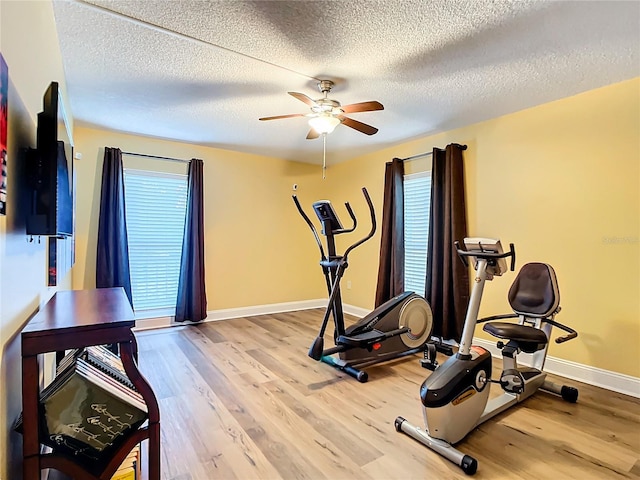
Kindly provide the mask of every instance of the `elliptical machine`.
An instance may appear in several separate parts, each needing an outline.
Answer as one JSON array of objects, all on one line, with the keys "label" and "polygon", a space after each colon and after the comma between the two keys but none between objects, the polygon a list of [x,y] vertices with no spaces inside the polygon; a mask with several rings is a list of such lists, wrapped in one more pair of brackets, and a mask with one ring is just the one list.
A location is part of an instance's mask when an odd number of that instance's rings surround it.
[{"label": "elliptical machine", "polygon": [[[356,248],[372,238],[376,230],[376,223],[374,207],[366,188],[361,188],[369,209],[371,220],[371,229],[365,237],[348,247],[342,255],[336,254],[335,235],[352,232],[356,229],[357,219],[349,203],[344,204],[353,222],[353,226],[347,229],[343,227],[331,203],[326,200],[316,202],[312,205],[322,225],[322,233],[326,238],[327,256],[314,225],[304,211],[295,195],[293,199],[298,211],[312,231],[320,251],[320,262],[329,295],[329,300],[318,335],[311,346],[308,355],[315,360],[328,364],[348,374],[364,384],[368,379],[368,374],[361,369],[371,365],[423,351],[432,331],[432,313],[429,305],[424,298],[412,292],[405,292],[389,300],[351,326],[345,328],[340,288],[341,279],[348,266],[348,255]],[[333,315],[335,347],[324,349],[324,334],[331,314]],[[339,353],[339,359],[332,356]]]},{"label": "elliptical machine", "polygon": [[[503,252],[500,241],[480,238],[465,238],[463,250],[456,241],[457,252],[465,264],[471,258],[477,271],[465,320],[459,352],[440,366],[423,382],[420,391],[426,430],[409,424],[402,416],[395,419],[395,430],[405,433],[461,467],[466,474],[471,475],[477,471],[477,460],[451,446],[461,440],[474,428],[532,395],[539,389],[561,395],[563,399],[572,403],[577,401],[578,392],[575,388],[556,384],[545,379],[546,373],[542,372],[553,325],[569,333],[556,339],[555,343],[562,343],[578,336],[574,330],[553,320],[560,310],[559,294],[555,273],[551,266],[543,263],[529,263],[523,266],[511,287],[508,297],[514,314],[499,315],[477,320],[480,303],[485,281],[501,275],[507,270],[506,258],[511,257],[511,271],[515,265],[515,251],[512,243],[509,252]],[[483,330],[500,339],[496,345],[502,350],[503,370],[499,380],[491,380],[492,356],[485,348],[471,345],[476,323],[518,317],[519,323],[499,322],[485,323]],[[516,358],[520,351],[532,354],[532,367],[519,367]],[[488,401],[491,382],[499,383],[505,393]]]}]

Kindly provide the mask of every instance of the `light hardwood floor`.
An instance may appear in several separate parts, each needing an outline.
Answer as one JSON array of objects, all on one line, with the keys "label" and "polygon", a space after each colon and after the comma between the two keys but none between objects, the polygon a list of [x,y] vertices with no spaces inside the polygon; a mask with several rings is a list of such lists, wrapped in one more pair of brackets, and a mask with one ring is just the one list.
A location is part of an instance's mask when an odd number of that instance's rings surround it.
[{"label": "light hardwood floor", "polygon": [[[418,388],[430,372],[420,367],[417,356],[368,369],[369,383],[362,384],[327,365],[311,360],[306,353],[322,318],[322,310],[266,315],[137,333],[141,370],[153,386],[160,403],[162,440],[162,477],[167,480],[224,479],[467,479],[460,469],[394,428],[393,421],[399,414],[415,425],[423,426]],[[479,460],[477,479],[640,479],[640,400],[572,381],[564,382],[580,389],[579,403],[571,404],[543,391],[474,430],[457,448]],[[492,392],[500,393],[495,384]]]}]

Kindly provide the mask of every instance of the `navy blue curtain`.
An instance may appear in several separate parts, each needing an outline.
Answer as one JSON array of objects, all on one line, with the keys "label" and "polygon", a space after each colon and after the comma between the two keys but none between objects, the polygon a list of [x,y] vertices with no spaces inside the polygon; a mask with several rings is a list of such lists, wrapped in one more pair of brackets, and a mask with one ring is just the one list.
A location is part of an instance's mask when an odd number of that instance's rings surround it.
[{"label": "navy blue curtain", "polygon": [[97,247],[96,274],[96,287],[100,288],[115,287],[123,287],[132,305],[132,299],[130,273],[127,231],[126,225],[124,179],[121,149],[105,147],[103,167]]},{"label": "navy blue curtain", "polygon": [[207,317],[207,304],[205,287],[204,252],[204,233],[203,176],[203,161],[199,159],[192,159],[189,164],[188,177],[188,188],[187,207],[184,232],[175,320],[179,322],[186,321],[200,321]]},{"label": "navy blue curtain", "polygon": [[387,162],[385,168],[385,178],[380,253],[375,302],[376,307],[404,291],[404,198],[403,191],[404,161],[395,157],[391,162]]},{"label": "navy blue curtain", "polygon": [[459,259],[454,245],[455,241],[462,241],[467,235],[463,161],[462,152],[467,146],[451,144],[443,150],[434,147],[432,159],[431,210],[428,242],[425,296],[432,309],[434,323],[433,336],[460,341],[469,298],[469,281],[468,270]]}]

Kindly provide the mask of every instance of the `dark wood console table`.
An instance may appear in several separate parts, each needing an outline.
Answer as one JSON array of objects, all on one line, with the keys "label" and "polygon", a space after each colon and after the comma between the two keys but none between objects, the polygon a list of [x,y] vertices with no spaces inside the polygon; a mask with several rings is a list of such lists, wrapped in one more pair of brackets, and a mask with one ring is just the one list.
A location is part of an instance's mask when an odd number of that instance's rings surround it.
[{"label": "dark wood console table", "polygon": [[[131,330],[135,323],[134,314],[124,290],[120,288],[99,289],[57,292],[41,311],[30,320],[21,333],[23,381],[22,387],[23,423],[23,480],[39,480],[41,469],[56,469],[78,480],[109,480],[133,447],[142,441],[148,439],[148,459],[146,471],[149,480],[160,480],[160,429],[158,404],[152,389],[137,367],[137,343]],[[99,471],[90,470],[74,462],[70,457],[54,452],[41,454],[38,428],[39,396],[39,369],[38,354],[50,352],[63,352],[70,349],[103,344],[118,344],[122,362],[128,377],[142,396],[148,408],[148,423],[132,434]]]}]

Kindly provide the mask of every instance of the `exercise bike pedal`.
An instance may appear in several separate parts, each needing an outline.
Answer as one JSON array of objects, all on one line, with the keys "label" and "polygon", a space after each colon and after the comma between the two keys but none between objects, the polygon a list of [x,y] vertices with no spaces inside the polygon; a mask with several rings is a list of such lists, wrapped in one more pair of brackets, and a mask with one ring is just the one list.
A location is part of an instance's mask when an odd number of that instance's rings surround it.
[{"label": "exercise bike pedal", "polygon": [[425,345],[424,358],[419,361],[422,367],[430,370],[435,371],[438,366],[438,363],[436,359],[437,349],[437,345],[429,343]]},{"label": "exercise bike pedal", "polygon": [[522,376],[518,370],[513,369],[509,369],[502,372],[499,382],[504,391],[516,394],[522,393],[524,389],[524,380]]},{"label": "exercise bike pedal", "polygon": [[439,365],[437,361],[431,361],[428,359],[420,359],[420,364],[422,367],[427,369],[431,371],[435,371]]}]

